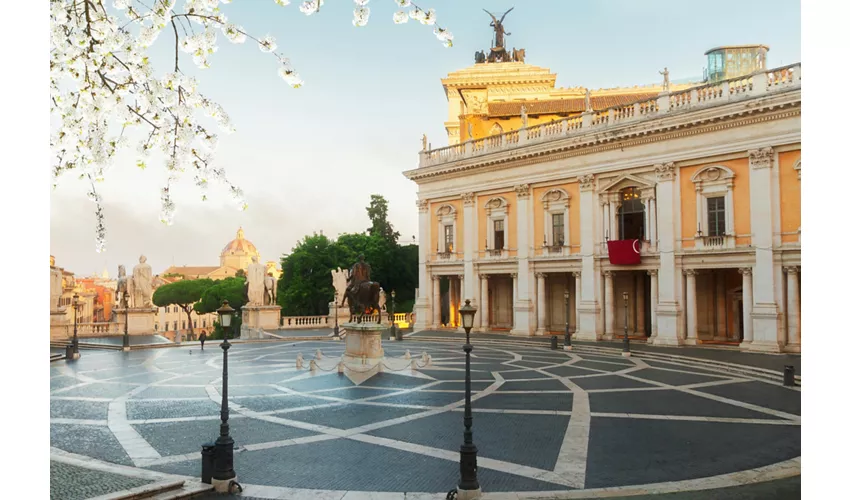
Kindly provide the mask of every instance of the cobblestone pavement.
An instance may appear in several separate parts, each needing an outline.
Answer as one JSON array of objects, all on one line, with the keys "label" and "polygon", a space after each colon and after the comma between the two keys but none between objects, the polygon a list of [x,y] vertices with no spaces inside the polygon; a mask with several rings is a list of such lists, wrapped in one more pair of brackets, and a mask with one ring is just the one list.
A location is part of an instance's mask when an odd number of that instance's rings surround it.
[{"label": "cobblestone pavement", "polygon": [[152,480],[136,478],[89,469],[51,460],[50,465],[50,495],[52,500],[82,500],[141,486],[152,483]]},{"label": "cobblestone pavement", "polygon": [[[604,488],[628,494],[659,493],[699,494],[693,490],[722,487],[739,489],[755,477],[764,484],[752,491],[785,494],[796,484],[787,480],[800,474],[800,387],[787,388],[746,373],[682,361],[620,356],[618,349],[579,345],[571,352],[518,342],[480,342],[472,352],[473,432],[478,451],[479,479],[485,492],[547,492],[547,498],[593,496]],[[458,450],[463,438],[464,354],[459,343],[416,341],[415,335],[402,342],[383,342],[387,360],[384,373],[336,373],[344,345],[333,340],[236,344],[229,351],[229,394],[232,435],[236,442],[235,467],[247,497],[274,498],[286,492],[323,490],[333,499],[336,491],[445,493],[458,482]],[[200,446],[218,436],[222,352],[215,344],[202,351],[193,346],[124,353],[115,351],[86,352],[79,361],[51,363],[51,446],[108,462],[196,478],[200,476]],[[303,354],[304,368],[295,368],[297,354]],[[309,371],[310,360],[316,360],[316,371]],[[421,353],[432,356],[427,366]]]}]

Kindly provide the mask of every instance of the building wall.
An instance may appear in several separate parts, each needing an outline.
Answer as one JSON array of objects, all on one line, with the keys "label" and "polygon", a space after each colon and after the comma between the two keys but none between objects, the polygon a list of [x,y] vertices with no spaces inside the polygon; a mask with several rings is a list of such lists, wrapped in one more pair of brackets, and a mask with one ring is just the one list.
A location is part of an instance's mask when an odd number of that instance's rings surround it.
[{"label": "building wall", "polygon": [[[726,167],[733,171],[735,175],[732,189],[734,209],[734,228],[736,235],[736,245],[749,245],[751,220],[750,207],[749,162],[747,151],[741,151],[734,154],[737,158],[708,161],[680,168],[681,231],[683,248],[691,248],[695,246],[694,238],[698,231],[697,218],[697,197],[695,184],[692,179],[693,175],[701,169],[708,166],[718,165]],[[708,231],[706,227],[701,227],[704,234]]]},{"label": "building wall", "polygon": [[799,173],[794,167],[801,157],[801,150],[779,153],[779,167],[781,226],[781,238],[783,243],[793,243],[799,241],[798,230],[801,226],[801,181],[798,177]]}]

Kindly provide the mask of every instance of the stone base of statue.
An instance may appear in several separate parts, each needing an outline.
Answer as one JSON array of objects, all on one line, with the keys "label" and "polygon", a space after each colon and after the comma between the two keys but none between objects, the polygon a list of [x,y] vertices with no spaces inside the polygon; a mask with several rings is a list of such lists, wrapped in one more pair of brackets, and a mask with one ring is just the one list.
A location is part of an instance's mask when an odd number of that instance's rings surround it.
[{"label": "stone base of statue", "polygon": [[346,330],[345,345],[344,362],[351,363],[369,364],[370,365],[379,364],[384,357],[384,352],[382,346],[382,334],[387,330],[386,326],[375,323],[345,323],[341,325]]},{"label": "stone base of statue", "polygon": [[260,339],[260,330],[276,330],[280,328],[280,315],[281,307],[276,305],[266,305],[264,306],[244,306],[241,308],[242,314],[242,326],[240,334],[240,338],[245,339]]},{"label": "stone base of statue", "polygon": [[69,331],[68,327],[69,323],[65,309],[61,309],[51,310],[50,315],[50,340],[66,340],[69,338],[68,331]]},{"label": "stone base of statue", "polygon": [[155,331],[156,316],[158,311],[154,306],[150,308],[132,308],[125,314],[127,310],[122,308],[116,308],[115,313],[119,326],[119,332],[123,334],[125,318],[127,318],[129,335],[153,335]]}]

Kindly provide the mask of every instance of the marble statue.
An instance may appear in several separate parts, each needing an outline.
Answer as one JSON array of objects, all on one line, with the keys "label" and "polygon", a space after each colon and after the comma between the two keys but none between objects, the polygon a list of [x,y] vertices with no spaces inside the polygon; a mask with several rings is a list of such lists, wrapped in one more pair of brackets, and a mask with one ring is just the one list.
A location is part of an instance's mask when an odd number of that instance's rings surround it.
[{"label": "marble statue", "polygon": [[342,301],[345,296],[347,284],[349,276],[349,270],[339,268],[331,271],[333,287],[337,293],[337,305],[341,305]]},{"label": "marble statue", "polygon": [[264,280],[264,305],[276,305],[276,287],[277,281],[271,273],[267,273],[267,274]]},{"label": "marble statue", "polygon": [[134,267],[132,277],[133,283],[133,291],[132,295],[133,299],[133,307],[138,308],[149,308],[153,307],[151,302],[152,294],[152,270],[150,265],[146,263],[146,258],[143,254],[139,260],[139,264]]},{"label": "marble statue", "polygon": [[63,278],[61,269],[55,266],[55,259],[52,255],[50,258],[50,310],[55,312],[59,307],[59,302],[62,292]]},{"label": "marble statue", "polygon": [[525,105],[523,104],[520,109],[522,125],[522,128],[527,128],[528,124],[528,120],[527,109]]},{"label": "marble statue", "polygon": [[252,256],[252,264],[249,265],[246,272],[248,289],[248,305],[257,306],[263,305],[263,297],[265,288],[264,281],[266,273],[264,265],[258,263],[258,259],[257,256]]},{"label": "marble statue", "polygon": [[386,311],[386,301],[387,303],[386,294],[382,287],[380,290],[379,301],[379,307],[382,311]]},{"label": "marble statue", "polygon": [[592,109],[591,100],[591,93],[589,89],[586,89],[585,98],[585,112],[590,112],[594,109]]},{"label": "marble statue", "polygon": [[427,151],[428,147],[427,136],[426,134],[423,134],[422,139],[422,151]]},{"label": "marble statue", "polygon": [[659,72],[663,77],[663,91],[669,91],[670,89],[669,71],[668,70],[665,66],[664,70]]},{"label": "marble statue", "polygon": [[129,294],[132,278],[126,276],[126,270],[124,265],[119,265],[118,272],[118,277],[116,291],[116,302],[119,308],[127,308],[130,306],[129,301],[129,295],[125,297],[125,292]]},{"label": "marble statue", "polygon": [[473,135],[473,128],[472,123],[468,122],[467,125],[467,130],[468,140],[472,140],[474,138]]}]

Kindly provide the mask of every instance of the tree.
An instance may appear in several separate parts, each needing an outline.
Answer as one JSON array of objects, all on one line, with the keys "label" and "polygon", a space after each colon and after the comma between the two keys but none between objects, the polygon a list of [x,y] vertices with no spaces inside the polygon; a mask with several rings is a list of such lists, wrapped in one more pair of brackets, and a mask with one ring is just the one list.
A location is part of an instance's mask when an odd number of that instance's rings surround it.
[{"label": "tree", "polygon": [[331,270],[344,265],[349,254],[340,252],[343,251],[324,235],[313,234],[298,241],[291,253],[281,259],[282,277],[278,282],[277,302],[282,308],[282,315],[313,315],[328,314],[328,303],[333,301],[334,290],[331,279]]},{"label": "tree", "polygon": [[[195,311],[199,314],[215,313],[221,306],[224,300],[228,301],[231,308],[238,310],[232,319],[231,332],[239,332],[241,325],[241,308],[244,304],[244,288],[246,280],[240,277],[230,277],[222,280],[214,281],[213,285],[206,289],[199,301],[194,306]],[[223,332],[217,320],[214,324],[214,330],[209,337],[211,339],[223,339]]]},{"label": "tree", "polygon": [[186,313],[190,335],[194,335],[191,313],[193,312],[195,302],[200,300],[205,291],[213,285],[213,280],[207,279],[199,279],[195,280],[182,280],[160,286],[153,292],[152,301],[157,307],[163,307],[171,305],[175,305],[181,308]]},{"label": "tree", "polygon": [[236,271],[235,275],[236,277],[247,278],[245,270],[241,269],[240,269]]},{"label": "tree", "polygon": [[[128,147],[134,130],[138,130],[137,166],[144,169],[150,151],[160,150],[166,155],[167,180],[160,193],[161,207],[160,221],[172,224],[175,206],[170,189],[184,170],[194,173],[196,185],[203,190],[211,179],[226,184],[241,209],[247,208],[242,190],[229,182],[222,167],[213,165],[213,155],[219,138],[198,119],[200,111],[213,118],[224,131],[233,131],[229,117],[221,106],[199,92],[197,79],[184,75],[180,68],[180,50],[191,55],[194,63],[201,68],[209,67],[209,56],[217,50],[216,37],[219,33],[233,43],[243,43],[249,38],[257,43],[262,52],[271,53],[279,62],[278,74],[293,88],[299,88],[304,82],[280,52],[273,36],[254,37],[237,24],[228,20],[219,8],[220,0],[186,0],[181,11],[176,6],[177,0],[152,0],[145,2],[126,0],[50,0],[50,81],[51,115],[60,121],[51,135],[50,144],[55,157],[52,167],[54,187],[62,174],[69,173],[89,183],[88,198],[96,204],[96,252],[105,250],[106,234],[105,219],[96,183],[104,180],[106,170],[119,151]],[[437,25],[434,9],[425,11],[408,0],[395,0],[402,9],[392,17],[397,25],[415,19],[426,25],[435,25],[434,34],[447,48],[452,45],[453,34]],[[174,45],[173,71],[161,76],[153,75],[150,48],[164,31]],[[371,13],[366,0],[355,0],[353,25],[365,26]],[[305,0],[299,8],[307,16],[318,12],[325,0]],[[278,5],[287,6],[290,0],[274,0]],[[118,11],[126,18],[119,20]]]},{"label": "tree", "polygon": [[367,231],[369,235],[380,237],[395,246],[401,233],[394,231],[392,224],[388,221],[388,204],[384,196],[372,194],[370,204],[367,208],[367,213],[372,223],[371,227]]}]

